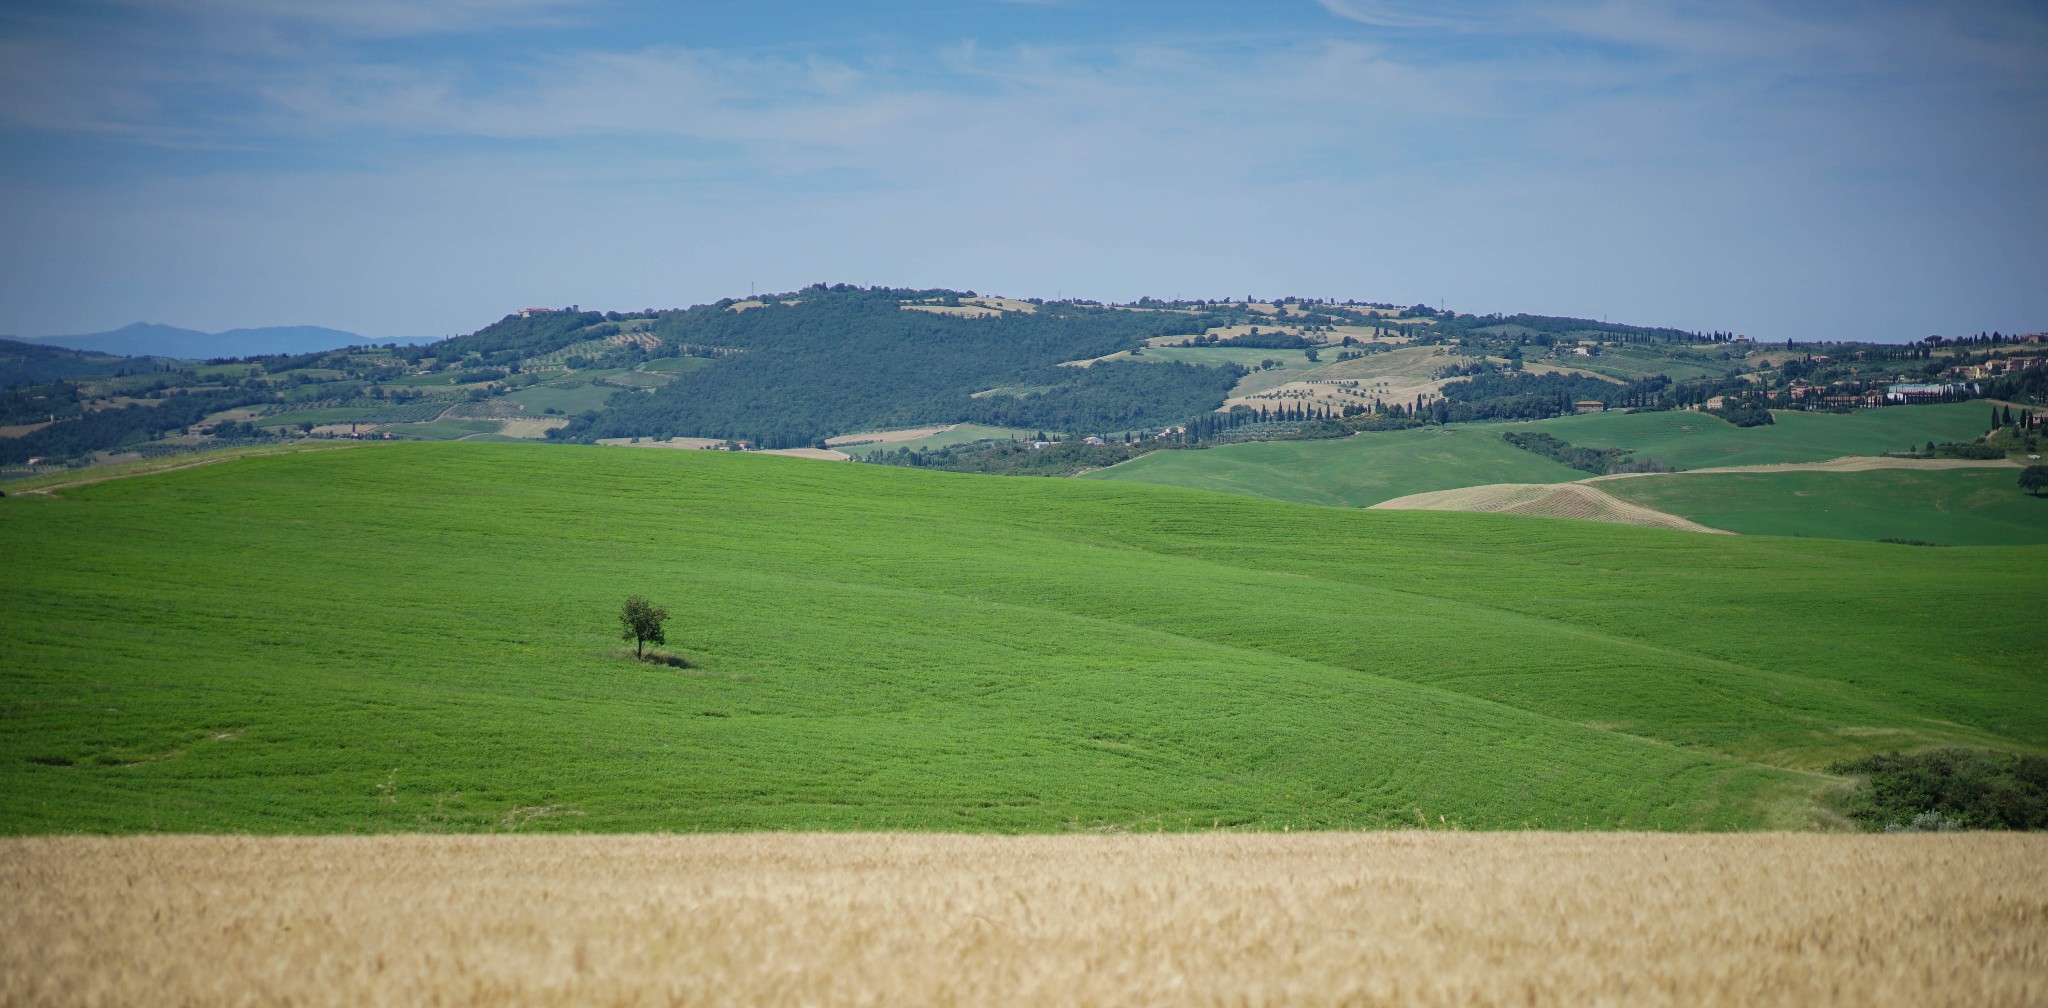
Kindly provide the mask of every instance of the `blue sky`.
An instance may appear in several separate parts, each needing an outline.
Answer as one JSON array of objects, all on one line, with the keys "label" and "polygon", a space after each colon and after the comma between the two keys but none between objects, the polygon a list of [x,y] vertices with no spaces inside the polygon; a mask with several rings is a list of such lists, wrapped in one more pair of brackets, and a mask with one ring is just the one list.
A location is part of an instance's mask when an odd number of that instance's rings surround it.
[{"label": "blue sky", "polygon": [[115,0],[0,7],[0,333],[90,332],[141,319],[198,328],[320,323],[383,339],[470,331],[519,306],[668,307],[821,281],[966,288],[1025,296],[1352,297],[1484,311],[1535,311],[1809,340],[2048,329],[2048,9],[2036,2],[1520,2],[958,0],[887,3],[504,0]]}]

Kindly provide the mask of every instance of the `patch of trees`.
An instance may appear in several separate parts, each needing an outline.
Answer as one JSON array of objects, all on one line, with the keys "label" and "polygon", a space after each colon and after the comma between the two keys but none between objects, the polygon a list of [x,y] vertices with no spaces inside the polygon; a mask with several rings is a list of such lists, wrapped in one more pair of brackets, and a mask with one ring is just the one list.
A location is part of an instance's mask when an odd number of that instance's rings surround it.
[{"label": "patch of trees", "polygon": [[[1081,369],[1057,368],[1038,373],[1037,378],[1065,381],[1046,390],[1016,397],[992,396],[965,399],[954,406],[959,418],[992,426],[1106,431],[1155,428],[1193,417],[1199,419],[1217,409],[1244,372],[1236,366],[1204,367],[1175,362],[1162,364],[1116,361]],[[1033,384],[1034,375],[1025,375],[1023,384]]]},{"label": "patch of trees", "polygon": [[1951,442],[1931,445],[1931,449],[1923,452],[1927,457],[1978,460],[1996,460],[2005,458],[2009,452],[2004,448],[1979,442]]},{"label": "patch of trees", "polygon": [[1632,459],[1633,450],[1620,448],[1598,449],[1573,445],[1549,433],[1511,431],[1503,434],[1503,439],[1515,447],[1551,458],[1566,466],[1597,475],[1605,475],[1623,472],[1669,472],[1669,467],[1650,458]]},{"label": "patch of trees", "polygon": [[80,411],[80,397],[76,386],[69,382],[58,381],[0,391],[0,427],[41,422],[57,417],[74,415]]},{"label": "patch of trees", "polygon": [[1849,796],[1846,815],[1867,828],[1887,831],[1938,828],[2033,830],[2048,828],[2048,756],[1950,748],[1908,755],[1893,753],[1840,762],[1829,767],[1830,772],[1861,777],[1865,783]]},{"label": "patch of trees", "polygon": [[1297,334],[1276,331],[1241,334],[1237,336],[1219,339],[1208,345],[1265,349],[1306,349],[1317,345]]},{"label": "patch of trees", "polygon": [[1539,419],[1573,413],[1576,400],[1594,400],[1609,406],[1651,406],[1671,383],[1665,376],[1655,376],[1624,386],[1578,375],[1546,374],[1495,370],[1445,384],[1440,390],[1444,400],[1433,404],[1417,403],[1413,412],[1437,423],[1498,419]]},{"label": "patch of trees", "polygon": [[429,345],[427,352],[440,359],[459,358],[475,352],[481,355],[512,354],[509,360],[542,355],[591,337],[580,330],[607,322],[602,312],[541,312],[524,318],[515,313],[470,334],[451,338]]},{"label": "patch of trees", "polygon": [[87,412],[53,424],[19,438],[0,439],[0,464],[18,464],[32,457],[72,458],[93,452],[154,439],[197,422],[213,412],[274,400],[271,395],[239,389],[221,391],[181,393],[166,396],[157,404],[132,406]]},{"label": "patch of trees", "polygon": [[[1136,362],[1109,362],[1086,368],[1058,368],[1060,362],[1104,356],[1158,336],[1199,334],[1220,320],[1203,315],[1132,312],[1063,304],[992,318],[970,319],[900,309],[903,301],[932,299],[952,293],[840,287],[815,286],[757,308],[735,312],[716,305],[658,314],[651,331],[669,345],[712,346],[744,351],[683,374],[654,393],[622,398],[603,414],[580,416],[555,436],[568,441],[627,436],[695,436],[748,439],[770,448],[807,446],[824,436],[872,426],[905,426],[962,420],[1051,429],[1115,429],[1161,423],[1216,408],[1242,371],[1234,367],[1210,368]],[[975,392],[1005,386],[1048,387],[1034,395],[972,397]]]},{"label": "patch of trees", "polygon": [[1983,386],[1985,397],[2027,403],[2048,402],[2048,367],[2036,367],[2007,374],[1993,380]]},{"label": "patch of trees", "polygon": [[871,454],[865,459],[873,463],[988,474],[1066,477],[1088,470],[1107,467],[1168,446],[1156,440],[1147,439],[1130,443],[1115,442],[1103,445],[1090,445],[1078,440],[1070,440],[1039,449],[1017,442],[980,442],[921,451],[902,449]]},{"label": "patch of trees", "polygon": [[1717,409],[1707,409],[1702,411],[1724,420],[1738,427],[1744,428],[1774,424],[1775,420],[1768,408],[1755,402],[1735,400],[1724,400],[1723,406]]},{"label": "patch of trees", "polygon": [[1597,334],[1623,342],[1666,342],[1689,343],[1710,341],[1711,337],[1672,328],[1632,326],[1578,318],[1520,314],[1506,315],[1493,314],[1482,316],[1447,314],[1439,318],[1434,330],[1447,334],[1488,329],[1512,327],[1552,337],[1542,342],[1549,343],[1560,337]]}]

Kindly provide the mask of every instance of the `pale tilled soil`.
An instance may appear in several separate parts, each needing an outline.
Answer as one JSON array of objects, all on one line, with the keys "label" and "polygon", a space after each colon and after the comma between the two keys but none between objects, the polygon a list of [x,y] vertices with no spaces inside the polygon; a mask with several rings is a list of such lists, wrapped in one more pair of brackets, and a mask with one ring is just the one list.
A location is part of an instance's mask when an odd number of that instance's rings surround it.
[{"label": "pale tilled soil", "polygon": [[1577,482],[1557,484],[1499,484],[1415,494],[1371,505],[1373,509],[1467,511],[1494,512],[1569,518],[1718,534],[1731,534],[1681,517],[1625,501],[1597,488]]}]

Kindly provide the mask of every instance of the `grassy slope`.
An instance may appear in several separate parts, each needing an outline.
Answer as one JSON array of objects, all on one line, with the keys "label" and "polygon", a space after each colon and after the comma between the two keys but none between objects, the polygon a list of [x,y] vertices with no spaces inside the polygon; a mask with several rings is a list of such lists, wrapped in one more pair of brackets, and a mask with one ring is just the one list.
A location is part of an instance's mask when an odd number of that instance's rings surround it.
[{"label": "grassy slope", "polygon": [[2017,488],[2015,468],[1924,471],[1808,472],[1650,476],[1604,481],[1597,486],[1624,499],[1739,533],[1875,540],[1886,538],[1912,539],[1950,545],[1986,545],[2048,543],[2048,498],[2028,497]]},{"label": "grassy slope", "polygon": [[1968,441],[1986,432],[1989,407],[1983,403],[1950,404],[1873,409],[1841,414],[1779,411],[1771,425],[1741,429],[1713,417],[1691,412],[1627,413],[1619,411],[1560,418],[1539,423],[1538,427],[1570,442],[1595,448],[1624,447],[1681,469],[1819,461],[1854,455],[1875,455],[1915,448],[1927,441]]},{"label": "grassy slope", "polygon": [[1370,433],[1337,440],[1247,443],[1193,451],[1160,451],[1084,477],[1182,486],[1310,504],[1362,507],[1415,493],[1502,482],[1559,483],[1588,475],[1505,443],[1498,425],[1472,425]]},{"label": "grassy slope", "polygon": [[[1491,515],[1355,512],[1156,487],[983,477],[703,452],[618,452],[568,446],[384,444],[243,460],[0,502],[0,552],[10,558],[0,670],[0,831],[491,829],[519,809],[552,808],[527,828],[625,829],[887,827],[1055,830],[1095,824],[1397,826],[1423,815],[1469,826],[1714,828],[1802,824],[1812,768],[1845,754],[1948,740],[2041,749],[2048,741],[2036,627],[1982,599],[2038,596],[2048,582],[2048,548],[1931,550],[1869,544],[1719,537]],[[701,665],[688,672],[606,658],[619,597],[637,589],[672,607],[676,645]]]},{"label": "grassy slope", "polygon": [[1161,452],[1089,476],[1096,478],[1177,485],[1305,503],[1362,507],[1414,493],[1495,483],[1556,482],[1585,478],[1586,474],[1508,445],[1499,437],[1504,430],[1546,431],[1580,446],[1629,448],[1680,469],[1813,461],[1899,450],[1929,440],[1967,440],[1983,433],[1986,409],[1981,402],[1859,411],[1852,414],[1778,413],[1776,424],[1742,429],[1710,416],[1688,412],[1586,414],[1524,424],[1483,424],[1376,433],[1323,441],[1248,443],[1192,452]]},{"label": "grassy slope", "polygon": [[878,452],[893,452],[899,449],[926,450],[984,440],[1005,440],[1035,437],[1037,431],[964,423],[940,433],[908,441],[884,442],[840,446],[836,449],[851,455],[860,456]]},{"label": "grassy slope", "polygon": [[488,420],[451,419],[425,422],[387,425],[383,430],[399,436],[423,438],[437,440],[453,440],[472,435],[498,432],[502,426],[498,421]]}]

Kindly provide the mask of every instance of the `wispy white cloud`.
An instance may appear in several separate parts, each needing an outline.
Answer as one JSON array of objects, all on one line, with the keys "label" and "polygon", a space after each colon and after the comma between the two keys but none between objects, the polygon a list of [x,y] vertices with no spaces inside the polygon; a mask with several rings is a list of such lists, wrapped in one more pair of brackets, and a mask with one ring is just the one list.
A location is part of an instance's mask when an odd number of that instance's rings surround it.
[{"label": "wispy white cloud", "polygon": [[1382,0],[1318,0],[1322,7],[1335,16],[1374,27],[1421,29],[1457,27],[1461,22],[1457,19],[1444,17],[1440,14],[1418,13],[1412,9],[1415,5],[1386,2]]},{"label": "wispy white cloud", "polygon": [[[317,276],[355,270],[381,291],[414,291],[420,275],[468,269],[440,330],[521,289],[562,290],[561,301],[674,304],[676,277],[702,277],[704,301],[729,292],[735,262],[780,263],[792,281],[928,282],[1105,296],[1267,290],[1456,301],[1461,307],[1627,313],[1642,321],[1772,331],[1726,312],[1771,311],[1800,325],[1844,325],[1816,307],[1815,263],[1844,263],[1817,297],[1847,304],[1858,284],[1942,283],[1978,290],[2042,256],[2008,233],[2047,223],[2037,122],[2048,119],[2040,66],[2014,53],[2042,41],[2043,18],[1989,3],[1949,10],[1882,2],[1829,11],[1748,4],[1513,0],[1461,7],[1456,22],[1419,5],[1321,0],[1336,20],[1254,40],[1171,31],[1055,44],[944,39],[745,48],[673,41],[566,49],[388,45],[388,39],[492,31],[509,20],[590,18],[601,8],[542,0],[477,0],[445,6],[379,2],[343,12],[306,0],[181,0],[173,16],[206,26],[165,35],[156,22],[82,37],[41,29],[0,34],[0,126],[54,136],[82,132],[158,146],[295,152],[298,166],[269,172],[255,159],[213,179],[141,179],[62,203],[75,218],[93,211],[152,221],[173,245],[180,228],[229,247],[234,225],[269,236],[242,262],[267,277],[291,261]],[[20,210],[0,296],[50,284],[47,247],[75,248],[67,269],[101,270],[98,247],[62,235],[63,219]],[[716,235],[717,254],[680,251],[667,234]],[[195,266],[155,262],[194,290],[210,289]],[[332,254],[290,248],[305,233],[337,235]],[[150,264],[137,259],[124,277],[147,287]],[[513,228],[498,219],[504,206],[532,207]],[[316,282],[273,284],[313,299]]]}]

